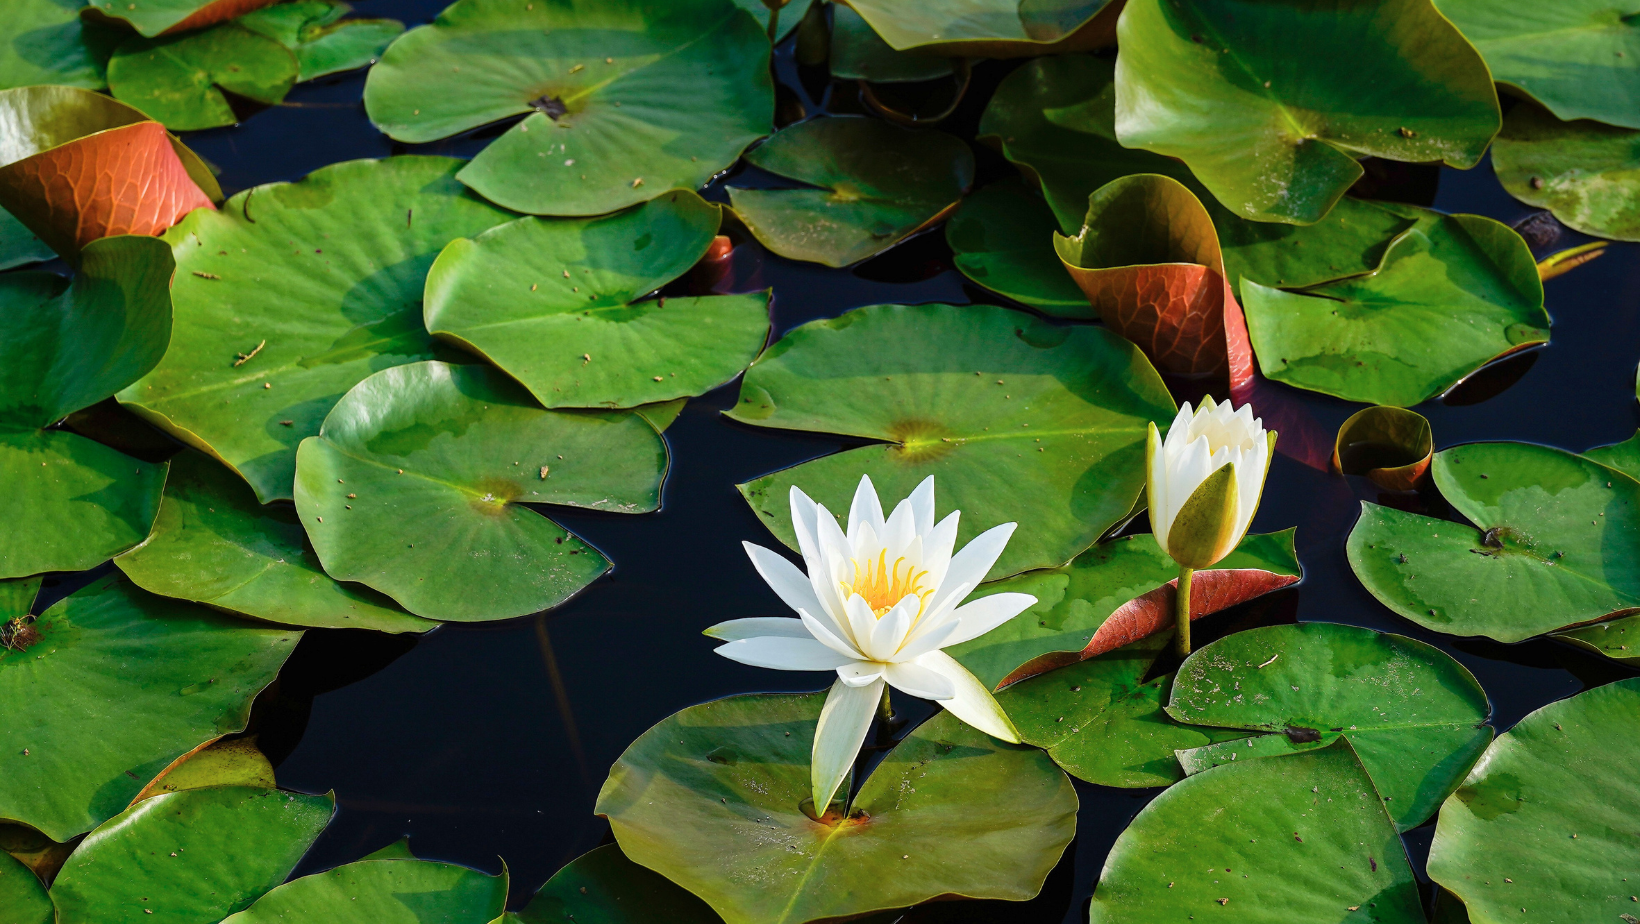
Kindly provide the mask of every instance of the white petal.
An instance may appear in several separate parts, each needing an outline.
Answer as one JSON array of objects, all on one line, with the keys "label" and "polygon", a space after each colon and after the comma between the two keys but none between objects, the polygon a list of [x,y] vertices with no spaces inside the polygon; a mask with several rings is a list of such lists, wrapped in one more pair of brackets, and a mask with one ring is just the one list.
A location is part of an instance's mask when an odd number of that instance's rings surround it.
[{"label": "white petal", "polygon": [[1165,443],[1166,448],[1175,453],[1190,441],[1189,429],[1194,416],[1190,402],[1186,401],[1180,407],[1168,431]]},{"label": "white petal", "polygon": [[805,566],[812,575],[820,564],[821,559],[817,528],[817,505],[801,489],[794,485],[790,488],[789,496],[793,527],[798,543],[800,552],[805,560]]},{"label": "white petal", "polygon": [[[941,583],[941,590],[930,601],[930,607],[938,611],[951,595],[950,590],[955,590],[957,585],[968,583],[977,584],[984,581],[985,576],[1005,548],[1017,525],[1013,523],[1006,523],[986,531],[978,536],[954,556]],[[960,598],[955,598],[950,602],[960,602]]]},{"label": "white petal", "polygon": [[911,627],[913,620],[922,602],[914,596],[907,596],[877,620],[877,624],[867,651],[874,660],[888,661],[898,652]]},{"label": "white petal", "polygon": [[919,535],[927,535],[934,529],[936,512],[935,503],[935,479],[931,474],[921,482],[908,498],[913,512],[915,532]]},{"label": "white petal", "polygon": [[878,622],[873,611],[862,597],[855,595],[847,598],[844,602],[844,607],[853,640],[862,652],[868,653],[872,651],[871,641]]},{"label": "white petal", "polygon": [[743,546],[759,574],[785,603],[794,610],[821,611],[822,606],[807,575],[784,557],[766,548],[744,541]]},{"label": "white petal", "polygon": [[900,650],[894,654],[894,662],[912,661],[926,652],[944,647],[949,644],[948,640],[959,627],[957,623],[949,621],[944,624],[928,628],[919,625],[908,641],[902,643]]},{"label": "white petal", "polygon": [[977,599],[954,610],[952,621],[959,627],[942,648],[954,645],[982,636],[1006,622],[1036,603],[1038,599],[1029,594],[1013,593],[1000,593]]},{"label": "white petal", "polygon": [[823,813],[839,787],[849,774],[882,697],[882,680],[860,687],[851,687],[839,680],[832,685],[816,726],[811,757],[811,791],[816,813]]},{"label": "white petal", "polygon": [[916,663],[943,675],[953,683],[955,690],[953,698],[940,702],[946,709],[971,726],[1005,742],[1020,743],[1019,734],[1011,721],[992,695],[971,673],[952,657],[942,651],[934,651],[923,655]]},{"label": "white petal", "polygon": [[715,649],[718,654],[748,665],[783,670],[833,670],[856,659],[831,649],[813,638],[757,637],[730,642]]},{"label": "white petal", "polygon": [[885,674],[886,664],[874,661],[859,661],[836,668],[836,673],[842,682],[851,686],[860,686],[874,682],[882,678]]},{"label": "white petal", "polygon": [[914,513],[908,500],[902,500],[894,509],[881,531],[882,546],[887,549],[889,562],[903,555],[904,551],[916,534]]},{"label": "white petal", "polygon": [[1166,520],[1165,513],[1167,508],[1168,488],[1166,473],[1167,460],[1165,447],[1156,425],[1153,421],[1149,426],[1147,437],[1147,505],[1153,534],[1159,546],[1166,552],[1170,523]]},{"label": "white petal", "polygon": [[836,628],[805,610],[799,610],[799,622],[808,634],[836,652],[852,658],[861,658],[865,657],[849,639],[839,634]]},{"label": "white petal", "polygon": [[923,548],[922,566],[929,574],[930,585],[937,587],[942,585],[949,566],[957,535],[960,519],[960,511],[953,511],[937,524],[924,539]]},{"label": "white petal", "polygon": [[800,618],[774,617],[753,617],[725,621],[703,631],[704,635],[727,642],[758,637],[809,638],[813,637]]},{"label": "white petal", "polygon": [[890,685],[908,694],[924,699],[940,701],[949,700],[957,694],[954,683],[943,674],[914,662],[890,663],[886,668],[885,677]]},{"label": "white petal", "polygon": [[854,559],[853,546],[838,525],[836,520],[823,505],[816,505],[815,516],[815,528],[819,557],[826,566],[828,572],[836,562],[845,562]]},{"label": "white petal", "polygon": [[847,537],[853,545],[861,525],[870,525],[879,536],[883,532],[884,518],[879,498],[868,475],[862,475],[853,498],[849,514]]}]

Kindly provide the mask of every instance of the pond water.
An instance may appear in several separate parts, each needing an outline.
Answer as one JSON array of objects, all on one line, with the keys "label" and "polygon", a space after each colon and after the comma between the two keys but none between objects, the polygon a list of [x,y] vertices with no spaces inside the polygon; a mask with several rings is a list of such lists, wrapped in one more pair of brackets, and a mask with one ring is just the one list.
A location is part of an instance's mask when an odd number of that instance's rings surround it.
[{"label": "pond water", "polygon": [[[838,450],[844,441],[742,427],[719,416],[736,399],[734,384],[692,401],[665,435],[673,458],[661,513],[634,517],[555,510],[552,515],[615,561],[614,571],[550,614],[493,624],[447,625],[419,639],[330,630],[311,630],[254,716],[255,728],[286,789],[337,793],[340,813],[296,874],[348,863],[408,834],[418,855],[512,874],[514,908],[564,863],[611,837],[591,807],[610,764],[644,729],[685,706],[740,692],[824,689],[828,676],[758,670],[716,656],[701,629],[726,619],[785,612],[741,551],[742,540],[773,544],[733,485]],[[1640,335],[1640,250],[1618,243],[1605,256],[1547,284],[1554,344],[1501,362],[1446,398],[1417,408],[1431,421],[1438,449],[1474,440],[1521,440],[1579,450],[1626,439],[1640,422],[1633,390]],[[1197,624],[1197,646],[1252,625],[1329,620],[1411,635],[1441,648],[1469,667],[1490,695],[1499,731],[1546,704],[1632,672],[1610,661],[1546,640],[1511,646],[1439,636],[1401,620],[1371,598],[1347,567],[1343,543],[1363,500],[1444,513],[1438,497],[1386,496],[1366,479],[1338,476],[1281,454],[1272,466],[1255,533],[1295,526],[1304,582]],[[433,145],[398,145],[375,130],[363,115],[363,71],[298,86],[284,106],[259,112],[237,128],[191,134],[185,141],[221,169],[226,192],[300,176],[332,162],[401,153],[476,154],[499,130],[494,128]],[[775,336],[805,321],[876,303],[998,302],[957,274],[938,230],[849,271],[783,261],[747,240],[735,251],[736,289],[773,288]],[[1078,836],[1039,898],[1029,903],[949,903],[919,910],[908,921],[1085,922],[1086,906],[1110,844],[1157,790],[1118,790],[1080,784]],[[1479,213],[1512,223],[1531,211],[1507,196],[1486,163],[1469,172],[1441,170],[1433,204],[1444,211]],[[858,107],[847,87],[819,100],[825,76],[799,73],[788,44],[779,60],[782,110]],[[1357,405],[1270,385],[1290,416],[1326,442]],[[994,61],[977,67],[971,95],[943,128],[971,138],[989,90],[1015,65]],[[430,21],[446,0],[362,0],[357,15],[398,17],[411,26]],[[1405,836],[1419,878],[1434,825],[1433,820]],[[981,184],[1013,170],[999,156],[980,150]],[[82,582],[59,579],[48,600]],[[1569,231],[1553,250],[1580,240]]]}]

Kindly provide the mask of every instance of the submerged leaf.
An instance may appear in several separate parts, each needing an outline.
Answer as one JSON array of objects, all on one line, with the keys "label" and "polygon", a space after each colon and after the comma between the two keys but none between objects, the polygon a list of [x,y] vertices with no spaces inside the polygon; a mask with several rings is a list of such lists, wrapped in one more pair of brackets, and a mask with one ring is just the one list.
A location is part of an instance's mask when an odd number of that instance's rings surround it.
[{"label": "submerged leaf", "polygon": [[987,186],[965,199],[946,224],[945,233],[957,269],[977,284],[1051,316],[1087,319],[1095,316],[1081,290],[1065,271],[1053,250],[1053,236],[1059,225],[1040,195],[1014,177]]},{"label": "submerged leaf", "polygon": [[238,119],[225,93],[268,105],[280,103],[298,78],[299,66],[295,55],[278,41],[234,23],[226,23],[204,31],[154,38],[135,36],[120,45],[108,63],[108,79],[112,95],[176,131],[200,130],[234,124]]},{"label": "submerged leaf", "polygon": [[1640,131],[1586,121],[1560,122],[1540,107],[1524,102],[1511,109],[1493,149],[1493,165],[1500,182],[1511,195],[1527,204],[1550,209],[1556,218],[1571,227],[1594,236],[1626,241],[1640,241]]},{"label": "submerged leaf", "polygon": [[1334,445],[1332,467],[1342,474],[1363,475],[1388,491],[1413,491],[1424,479],[1429,467],[1434,445],[1429,421],[1416,412],[1396,407],[1370,407],[1355,413],[1340,426]]}]

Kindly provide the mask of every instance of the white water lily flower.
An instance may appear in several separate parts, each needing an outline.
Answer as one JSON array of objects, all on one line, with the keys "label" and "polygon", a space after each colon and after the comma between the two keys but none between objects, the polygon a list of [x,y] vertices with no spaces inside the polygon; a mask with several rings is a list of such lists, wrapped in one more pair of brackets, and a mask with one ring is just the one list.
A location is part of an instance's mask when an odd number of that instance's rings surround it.
[{"label": "white water lily flower", "polygon": [[936,701],[966,723],[1006,742],[1019,743],[1018,732],[986,687],[942,648],[982,636],[1037,602],[1033,596],[1016,593],[995,594],[962,604],[994,564],[1017,525],[1011,522],[988,530],[953,555],[960,512],[954,512],[935,524],[934,479],[930,475],[886,518],[869,477],[862,477],[853,500],[846,534],[829,511],[794,486],[790,494],[793,524],[807,574],[780,555],[752,543],[743,543],[758,572],[798,616],[730,620],[706,630],[706,634],[727,641],[716,652],[745,664],[787,670],[836,670],[837,676],[820,715],[813,745],[811,778],[816,812],[823,812],[852,765],[887,685],[914,696]]}]

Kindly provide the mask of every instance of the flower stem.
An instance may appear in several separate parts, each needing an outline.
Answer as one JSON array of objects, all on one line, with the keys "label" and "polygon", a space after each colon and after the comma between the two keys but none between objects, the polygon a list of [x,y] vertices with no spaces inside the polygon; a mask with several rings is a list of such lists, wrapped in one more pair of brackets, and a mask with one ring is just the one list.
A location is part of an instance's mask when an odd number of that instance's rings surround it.
[{"label": "flower stem", "polygon": [[767,32],[771,45],[776,43],[778,32],[778,26],[781,9],[779,6],[769,5],[769,16]]},{"label": "flower stem", "polygon": [[1190,621],[1191,617],[1191,583],[1194,569],[1180,564],[1176,596],[1176,651],[1181,657],[1189,655],[1191,651]]}]

